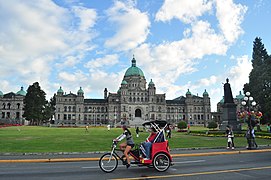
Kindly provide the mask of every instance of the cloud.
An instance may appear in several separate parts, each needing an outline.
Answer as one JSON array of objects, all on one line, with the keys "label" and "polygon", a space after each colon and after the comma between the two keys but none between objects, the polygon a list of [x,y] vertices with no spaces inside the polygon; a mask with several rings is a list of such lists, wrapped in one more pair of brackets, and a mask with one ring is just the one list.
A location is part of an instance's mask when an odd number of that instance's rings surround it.
[{"label": "cloud", "polygon": [[[70,9],[59,6],[52,1],[45,0],[33,1],[23,1],[19,3],[14,0],[8,1],[0,1],[0,8],[0,72],[5,74],[5,79],[10,79],[11,83],[19,83],[31,84],[37,80],[47,92],[51,92],[51,84],[49,79],[54,67],[59,67],[59,63],[63,66],[75,66],[79,58],[84,57],[85,53],[95,48],[91,41],[96,35],[93,30],[97,17],[95,10],[81,7],[80,6],[72,7]],[[14,76],[17,75],[15,80]]]},{"label": "cloud", "polygon": [[80,7],[76,6],[77,7],[73,7],[73,10],[76,16],[78,16],[80,19],[80,23],[79,30],[84,31],[88,30],[94,26],[97,18],[97,14],[95,10],[93,9],[89,9],[84,7]]},{"label": "cloud", "polygon": [[104,68],[106,66],[112,66],[118,63],[119,62],[118,60],[119,56],[117,54],[113,54],[111,55],[105,55],[105,57],[101,58],[99,58],[93,59],[86,63],[85,66],[87,68],[94,69],[103,67]]},{"label": "cloud", "polygon": [[116,31],[116,33],[111,37],[105,41],[105,46],[109,48],[115,48],[116,50],[123,51],[129,50],[137,47],[137,46],[145,41],[149,33],[150,23],[149,19],[147,14],[141,12],[137,9],[132,6],[131,7],[131,3],[126,4],[122,2],[118,1],[115,1],[114,6],[107,10],[108,21],[111,22]]},{"label": "cloud", "polygon": [[244,84],[249,82],[249,73],[251,72],[252,68],[252,64],[248,56],[246,55],[242,55],[244,56],[238,57],[236,59],[237,63],[235,66],[231,67],[229,73],[229,77],[233,93],[237,94],[241,90],[243,89]]},{"label": "cloud", "polygon": [[241,25],[242,22],[245,14],[247,10],[247,7],[243,5],[239,4],[235,4],[232,0],[226,0],[220,1],[222,0],[216,0],[216,15],[219,22],[219,26],[226,40],[230,43],[231,43],[235,42],[240,35],[243,34],[243,31],[240,25]]},{"label": "cloud", "polygon": [[188,0],[165,0],[163,5],[162,6],[156,14],[155,19],[157,21],[163,21],[163,22],[172,20],[174,18],[178,19],[183,22],[186,23],[190,23],[197,20],[198,17],[203,15],[206,12],[210,11],[212,7],[212,1],[200,0],[192,0],[194,1]]}]

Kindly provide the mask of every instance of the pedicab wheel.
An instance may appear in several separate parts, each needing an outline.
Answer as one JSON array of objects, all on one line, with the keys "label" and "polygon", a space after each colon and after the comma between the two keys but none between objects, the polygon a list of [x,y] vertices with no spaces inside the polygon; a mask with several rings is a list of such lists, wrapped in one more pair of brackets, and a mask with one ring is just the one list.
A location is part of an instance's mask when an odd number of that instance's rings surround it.
[{"label": "pedicab wheel", "polygon": [[168,156],[164,153],[157,153],[159,154],[155,155],[153,162],[153,165],[156,170],[160,172],[163,172],[167,170],[170,166],[170,160]]},{"label": "pedicab wheel", "polygon": [[105,154],[100,158],[99,162],[99,166],[101,169],[103,171],[107,173],[113,172],[117,167],[118,165],[118,161],[117,157],[113,154],[111,156],[111,153],[107,153]]}]

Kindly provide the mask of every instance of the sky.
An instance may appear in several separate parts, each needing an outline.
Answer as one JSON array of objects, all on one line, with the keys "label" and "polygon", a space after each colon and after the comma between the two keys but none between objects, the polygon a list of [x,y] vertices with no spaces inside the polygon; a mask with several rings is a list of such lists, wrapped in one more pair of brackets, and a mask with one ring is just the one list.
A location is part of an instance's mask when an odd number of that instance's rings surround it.
[{"label": "sky", "polygon": [[131,65],[131,61],[134,55],[138,67],[143,71],[148,84],[151,79],[155,83],[157,94],[166,93],[166,99],[170,100],[180,96],[184,96],[188,89],[192,94],[201,96],[206,89],[210,97],[212,111],[216,111],[216,106],[223,96],[223,83],[229,78],[234,98],[243,89],[243,85],[249,81],[248,77],[252,67],[251,61],[253,42],[259,36],[270,54],[271,49],[270,17],[271,1],[267,0],[34,0],[0,0],[0,89],[4,94],[19,91],[22,85],[25,90],[35,82],[39,82],[41,88],[45,91],[47,100],[51,98],[61,86],[65,93],[76,93],[82,87],[85,98],[102,99],[104,88],[113,93],[117,92],[126,71]]}]

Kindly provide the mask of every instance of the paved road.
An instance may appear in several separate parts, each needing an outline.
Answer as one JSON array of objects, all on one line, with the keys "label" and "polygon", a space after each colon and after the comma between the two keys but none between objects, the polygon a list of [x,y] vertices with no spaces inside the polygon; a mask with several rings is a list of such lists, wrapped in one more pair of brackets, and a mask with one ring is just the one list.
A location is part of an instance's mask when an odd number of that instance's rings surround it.
[{"label": "paved road", "polygon": [[[265,151],[247,151],[243,150],[228,151],[220,149],[216,150],[206,150],[182,151],[186,153],[174,154],[174,161],[175,165],[169,168],[167,172],[159,173],[152,168],[132,166],[128,171],[124,166],[120,166],[112,173],[106,174],[99,169],[97,161],[85,161],[63,162],[54,162],[46,163],[42,162],[30,163],[0,163],[0,180],[20,180],[24,179],[29,180],[72,180],[76,179],[80,180],[99,179],[99,180],[106,179],[127,179],[131,178],[138,179],[160,179],[164,178],[175,179],[206,179],[215,180],[219,179],[226,180],[240,180],[257,179],[266,180],[271,178],[271,149],[265,149]],[[5,158],[1,157],[2,161]]]}]

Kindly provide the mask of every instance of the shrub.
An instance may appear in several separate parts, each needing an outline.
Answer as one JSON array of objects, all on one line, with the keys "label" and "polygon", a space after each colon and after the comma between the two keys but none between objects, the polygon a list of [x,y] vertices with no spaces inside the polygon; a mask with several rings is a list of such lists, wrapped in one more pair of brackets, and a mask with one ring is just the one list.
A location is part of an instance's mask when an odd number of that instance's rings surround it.
[{"label": "shrub", "polygon": [[180,129],[184,129],[187,128],[187,123],[185,121],[181,121],[179,122],[177,127]]},{"label": "shrub", "polygon": [[215,121],[211,121],[210,123],[209,121],[207,128],[212,129],[218,128],[216,127],[218,126],[217,123]]}]

